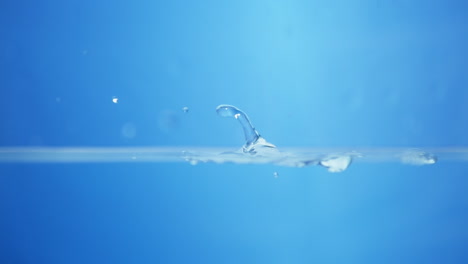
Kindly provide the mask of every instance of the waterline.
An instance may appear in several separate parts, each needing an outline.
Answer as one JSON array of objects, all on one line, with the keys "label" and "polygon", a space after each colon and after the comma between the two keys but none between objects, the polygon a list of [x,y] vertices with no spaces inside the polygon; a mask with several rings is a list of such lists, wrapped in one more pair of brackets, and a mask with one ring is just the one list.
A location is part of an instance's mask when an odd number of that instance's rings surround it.
[{"label": "waterline", "polygon": [[280,165],[301,167],[311,165],[316,165],[330,157],[352,156],[355,163],[362,163],[372,162],[377,163],[396,162],[415,165],[424,165],[447,161],[468,161],[468,147],[424,148],[424,150],[412,148],[382,148],[376,147],[368,148],[313,148],[309,147],[297,148],[290,148],[286,147],[272,155],[250,155],[238,150],[231,150],[225,147],[107,147],[0,147],[0,163],[21,162],[69,163],[84,162],[185,162],[189,161],[222,163],[229,162],[242,164],[246,163],[253,164],[260,164],[271,163]]}]

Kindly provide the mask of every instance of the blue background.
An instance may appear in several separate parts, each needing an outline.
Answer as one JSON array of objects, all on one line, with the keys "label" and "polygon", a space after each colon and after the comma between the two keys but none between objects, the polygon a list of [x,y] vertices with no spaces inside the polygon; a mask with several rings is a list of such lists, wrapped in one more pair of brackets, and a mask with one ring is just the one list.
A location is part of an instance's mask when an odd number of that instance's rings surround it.
[{"label": "blue background", "polygon": [[[232,104],[246,111],[255,126],[267,140],[280,147],[460,147],[468,145],[468,6],[465,1],[247,1],[0,1],[0,146],[182,146],[239,148],[243,143],[243,133],[236,121],[216,116],[215,109],[218,104]],[[464,263],[468,262],[468,199],[466,195],[468,169],[466,163],[440,160],[436,165],[424,167],[405,166],[396,163],[354,164],[343,174],[330,174],[323,168],[286,168],[267,165],[202,164],[195,166],[183,163],[87,164],[0,164],[0,263]]]}]

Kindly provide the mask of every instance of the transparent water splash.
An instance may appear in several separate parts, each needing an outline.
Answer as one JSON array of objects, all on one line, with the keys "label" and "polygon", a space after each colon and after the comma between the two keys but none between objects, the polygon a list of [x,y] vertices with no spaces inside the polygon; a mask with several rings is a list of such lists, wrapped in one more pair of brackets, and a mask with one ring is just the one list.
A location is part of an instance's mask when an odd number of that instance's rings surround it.
[{"label": "transparent water splash", "polygon": [[[351,163],[354,155],[343,155],[337,154],[330,156],[329,155],[322,158],[308,159],[303,159],[291,153],[280,152],[276,147],[276,146],[266,141],[254,127],[245,113],[237,107],[230,105],[219,105],[216,109],[217,115],[224,117],[232,117],[238,120],[243,129],[246,142],[242,148],[243,153],[252,155],[256,157],[266,157],[275,159],[275,164],[285,166],[301,167],[313,165],[320,165],[327,168],[331,172],[339,172],[344,171]],[[240,153],[224,153],[223,154],[237,155]]]},{"label": "transparent water splash", "polygon": [[227,105],[219,105],[216,109],[217,114],[222,117],[233,117],[239,121],[243,129],[246,142],[243,147],[243,153],[258,154],[258,151],[268,151],[268,149],[276,149],[276,147],[272,144],[263,139],[255,128],[254,128],[246,114],[235,106]]}]

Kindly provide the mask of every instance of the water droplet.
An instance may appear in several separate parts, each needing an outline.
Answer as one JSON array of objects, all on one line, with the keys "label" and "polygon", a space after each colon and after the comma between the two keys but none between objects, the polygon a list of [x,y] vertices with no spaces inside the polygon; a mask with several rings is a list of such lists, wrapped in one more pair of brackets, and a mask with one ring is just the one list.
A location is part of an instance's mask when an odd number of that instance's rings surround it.
[{"label": "water droplet", "polygon": [[189,112],[189,108],[187,107],[183,107],[182,109],[184,113],[188,113]]},{"label": "water droplet", "polygon": [[113,98],[112,96],[112,102],[116,104],[118,103],[119,98],[114,96]]},{"label": "water droplet", "polygon": [[278,178],[279,175],[278,172],[274,172],[273,174],[275,178]]},{"label": "water droplet", "polygon": [[435,164],[437,161],[437,156],[434,155],[420,150],[418,149],[411,149],[402,154],[401,158],[401,162],[405,164],[416,165],[426,165]]},{"label": "water droplet", "polygon": [[327,168],[329,172],[341,172],[347,169],[351,163],[353,161],[352,160],[351,156],[345,155],[347,156],[332,156],[321,160],[319,164]]}]

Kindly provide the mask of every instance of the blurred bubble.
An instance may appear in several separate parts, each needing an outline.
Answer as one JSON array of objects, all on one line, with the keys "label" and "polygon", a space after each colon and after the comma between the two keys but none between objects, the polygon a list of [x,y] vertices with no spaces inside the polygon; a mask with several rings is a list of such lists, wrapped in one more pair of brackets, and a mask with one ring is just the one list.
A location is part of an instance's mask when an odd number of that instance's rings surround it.
[{"label": "blurred bubble", "polygon": [[387,98],[385,99],[387,104],[393,107],[396,105],[398,105],[401,99],[400,92],[398,90],[394,89],[395,90],[391,90],[389,94],[385,97]]},{"label": "blurred bubble", "polygon": [[288,25],[284,27],[284,32],[286,37],[290,38],[293,37],[295,32],[294,32],[295,30],[293,25]]},{"label": "blurred bubble", "polygon": [[134,124],[130,122],[127,122],[122,126],[121,133],[123,137],[128,138],[130,139],[135,137],[136,135],[136,128]]},{"label": "blurred bubble", "polygon": [[178,128],[179,124],[179,119],[177,115],[174,111],[167,110],[161,111],[158,116],[158,126],[161,131],[165,133],[169,133],[172,132]]},{"label": "blurred bubble", "polygon": [[180,62],[176,59],[174,59],[167,62],[166,67],[167,72],[169,76],[176,77],[177,77],[180,75],[181,69]]},{"label": "blurred bubble", "polygon": [[355,88],[357,89],[352,89],[348,99],[348,107],[351,109],[349,110],[355,111],[361,108],[365,102],[364,93],[362,89],[363,88]]},{"label": "blurred bubble", "polygon": [[187,107],[183,107],[182,109],[184,113],[188,113],[189,112],[189,108]]},{"label": "blurred bubble", "polygon": [[118,98],[114,96],[112,98],[112,102],[116,104],[118,103],[119,98]]},{"label": "blurred bubble", "polygon": [[29,138],[29,144],[35,146],[39,146],[44,145],[44,142],[42,137],[38,135],[34,135]]}]

